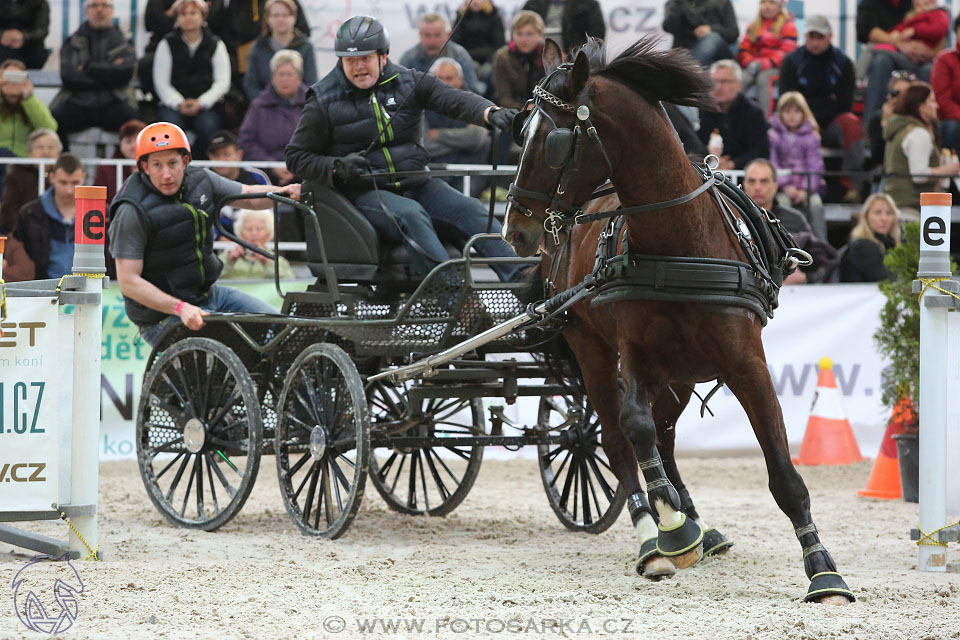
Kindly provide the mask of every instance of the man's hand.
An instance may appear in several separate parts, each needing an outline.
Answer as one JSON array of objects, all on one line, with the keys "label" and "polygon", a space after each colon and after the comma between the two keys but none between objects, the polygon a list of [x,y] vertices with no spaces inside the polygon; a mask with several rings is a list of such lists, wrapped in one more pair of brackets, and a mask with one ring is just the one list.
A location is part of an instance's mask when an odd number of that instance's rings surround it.
[{"label": "man's hand", "polygon": [[24,43],[24,37],[22,32],[17,29],[6,29],[0,36],[0,45],[15,49],[18,49],[22,47]]},{"label": "man's hand", "polygon": [[184,301],[181,306],[178,316],[185,326],[194,331],[198,330],[204,326],[205,322],[203,318],[210,313]]},{"label": "man's hand", "polygon": [[518,112],[516,109],[494,107],[489,109],[485,118],[488,124],[502,131],[511,131],[514,118]]},{"label": "man's hand", "polygon": [[299,201],[301,194],[301,183],[291,183],[293,184],[288,184],[279,189],[276,189],[275,192],[287,195],[291,199]]},{"label": "man's hand", "polygon": [[194,116],[202,109],[201,105],[197,99],[190,98],[182,101],[178,107],[178,111],[185,116]]},{"label": "man's hand", "polygon": [[437,128],[429,128],[427,134],[428,138],[434,140],[438,139],[439,135],[439,129]]},{"label": "man's hand", "polygon": [[729,155],[724,155],[719,158],[718,170],[732,170],[736,168],[735,162],[731,159]]},{"label": "man's hand", "polygon": [[712,32],[711,26],[707,24],[698,26],[694,30],[694,34],[697,39],[701,38]]},{"label": "man's hand", "polygon": [[798,205],[804,202],[807,198],[807,193],[805,190],[796,188],[790,185],[788,185],[783,188],[784,193],[790,198],[792,204]]},{"label": "man's hand", "polygon": [[290,183],[293,178],[294,178],[294,174],[288,170],[284,167],[273,168],[273,172],[277,180],[277,184],[280,186],[284,186]]},{"label": "man's hand", "polygon": [[343,181],[348,182],[371,171],[372,166],[366,156],[358,152],[355,152],[338,159],[334,163],[334,174]]}]

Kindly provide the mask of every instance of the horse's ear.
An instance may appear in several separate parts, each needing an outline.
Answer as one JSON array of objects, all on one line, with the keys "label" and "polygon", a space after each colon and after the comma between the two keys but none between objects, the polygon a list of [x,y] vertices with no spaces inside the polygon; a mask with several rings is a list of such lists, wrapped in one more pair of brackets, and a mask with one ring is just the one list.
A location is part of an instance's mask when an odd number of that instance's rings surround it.
[{"label": "horse's ear", "polygon": [[563,54],[561,49],[557,43],[550,38],[546,38],[542,55],[542,62],[545,73],[548,74],[558,67],[563,61]]},{"label": "horse's ear", "polygon": [[589,77],[589,60],[584,52],[580,51],[577,55],[572,70],[566,77],[565,87],[567,95],[575,96],[579,94],[584,87]]}]

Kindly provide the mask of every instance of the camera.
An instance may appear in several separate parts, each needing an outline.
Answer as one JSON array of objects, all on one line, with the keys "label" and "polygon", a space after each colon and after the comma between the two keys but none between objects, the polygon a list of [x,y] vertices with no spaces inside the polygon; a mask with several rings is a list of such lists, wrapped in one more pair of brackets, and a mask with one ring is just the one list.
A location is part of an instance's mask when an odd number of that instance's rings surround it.
[{"label": "camera", "polygon": [[28,78],[28,74],[26,70],[12,69],[7,68],[3,72],[3,78],[5,82],[16,84],[21,84],[26,82]]}]

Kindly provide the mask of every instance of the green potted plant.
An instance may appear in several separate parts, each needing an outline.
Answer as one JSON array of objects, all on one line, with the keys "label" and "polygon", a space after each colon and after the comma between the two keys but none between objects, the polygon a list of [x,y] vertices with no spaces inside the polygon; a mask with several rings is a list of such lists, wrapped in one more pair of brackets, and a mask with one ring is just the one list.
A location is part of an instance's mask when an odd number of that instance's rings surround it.
[{"label": "green potted plant", "polygon": [[878,284],[886,300],[880,316],[880,326],[873,337],[880,352],[890,363],[881,378],[882,403],[893,411],[890,420],[894,425],[894,436],[897,446],[904,501],[916,502],[918,491],[919,448],[918,441],[919,418],[913,400],[919,397],[919,340],[920,328],[918,295],[912,292],[912,283],[916,279],[919,263],[920,223],[912,222],[905,225],[901,244],[888,252],[884,262],[892,277]]}]

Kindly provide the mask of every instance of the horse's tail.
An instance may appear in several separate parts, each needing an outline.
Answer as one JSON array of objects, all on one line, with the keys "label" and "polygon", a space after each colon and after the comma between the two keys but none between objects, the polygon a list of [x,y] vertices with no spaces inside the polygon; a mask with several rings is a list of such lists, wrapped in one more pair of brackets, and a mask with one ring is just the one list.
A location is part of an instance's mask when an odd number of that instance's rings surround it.
[{"label": "horse's tail", "polygon": [[[526,348],[536,360],[544,365],[548,378],[557,382],[566,389],[568,394],[579,400],[584,392],[582,373],[574,353],[562,332],[573,320],[559,319],[554,323],[549,323],[543,327],[527,330]],[[542,268],[539,264],[528,271],[522,287],[515,290],[515,294],[524,306],[541,301],[544,297]]]}]

